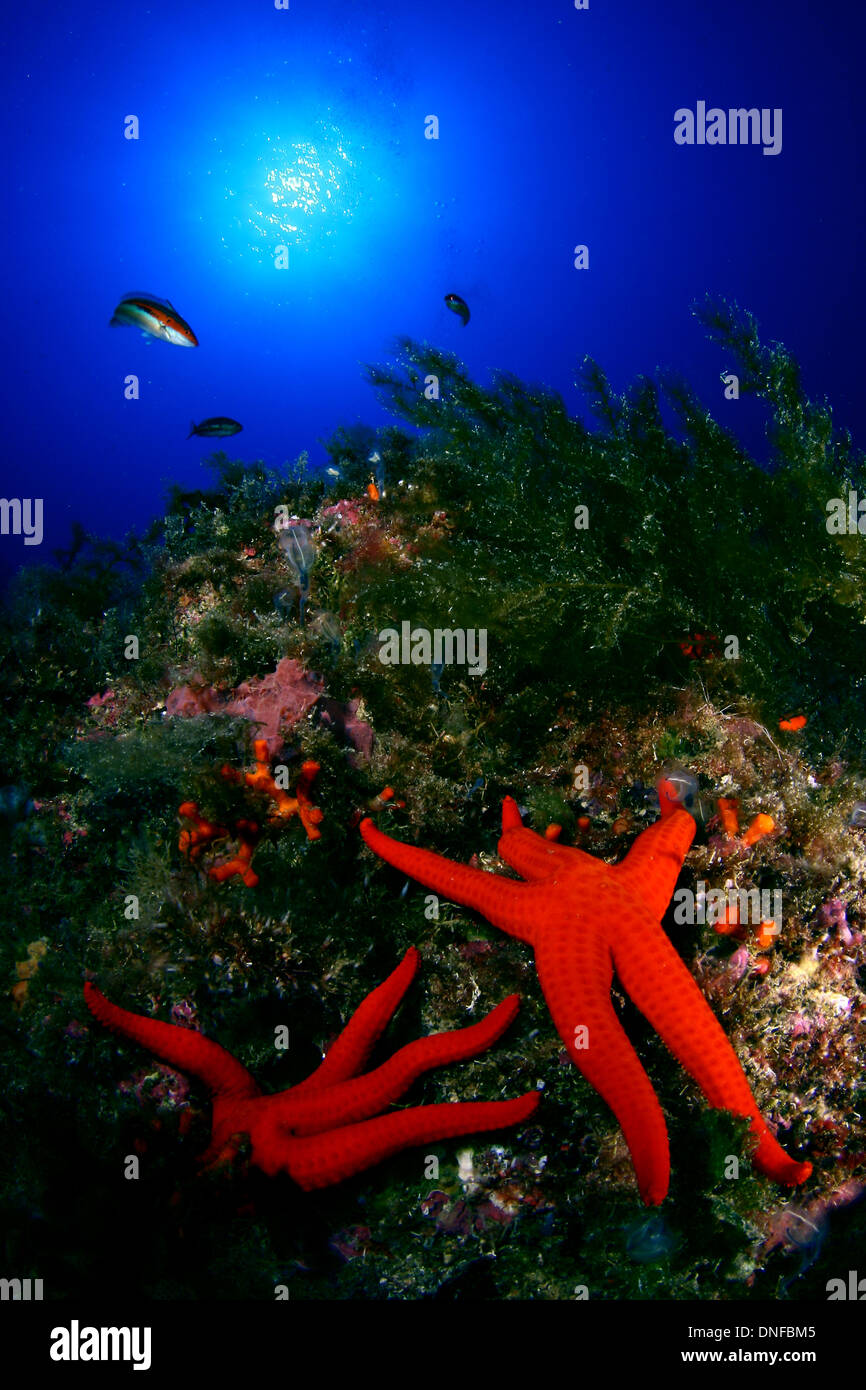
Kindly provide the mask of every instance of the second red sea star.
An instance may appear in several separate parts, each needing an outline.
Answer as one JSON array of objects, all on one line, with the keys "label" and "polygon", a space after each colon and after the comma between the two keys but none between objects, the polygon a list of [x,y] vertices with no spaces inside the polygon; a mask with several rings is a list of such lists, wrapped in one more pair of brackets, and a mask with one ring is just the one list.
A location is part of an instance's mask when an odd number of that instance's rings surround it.
[{"label": "second red sea star", "polygon": [[519,997],[511,994],[479,1022],[469,1027],[421,1038],[399,1049],[390,1059],[370,1073],[359,1074],[416,972],[419,956],[411,947],[393,973],[364,999],[313,1075],[287,1091],[264,1096],[250,1072],[225,1049],[196,1031],[138,1015],[114,1005],[89,981],[84,986],[85,1001],[98,1022],[145,1047],[169,1065],[196,1077],[208,1087],[213,1101],[212,1139],[202,1161],[210,1163],[231,1152],[233,1137],[247,1133],[251,1142],[250,1162],[270,1176],[284,1171],[306,1191],[335,1184],[410,1146],[521,1123],[534,1112],[540,1096],[534,1091],[504,1102],[450,1102],[400,1110],[381,1117],[383,1107],[403,1094],[417,1077],[432,1068],[479,1054],[496,1042],[513,1020],[519,1008]]}]

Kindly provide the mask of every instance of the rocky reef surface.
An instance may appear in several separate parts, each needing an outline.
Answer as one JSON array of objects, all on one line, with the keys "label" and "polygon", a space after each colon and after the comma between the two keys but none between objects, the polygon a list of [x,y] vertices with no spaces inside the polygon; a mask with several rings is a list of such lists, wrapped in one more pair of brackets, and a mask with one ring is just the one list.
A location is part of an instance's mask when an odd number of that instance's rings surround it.
[{"label": "rocky reef surface", "polygon": [[[109,1297],[115,1285],[146,1298],[395,1298],[810,1299],[855,1265],[866,1229],[866,1044],[864,683],[866,675],[866,550],[856,522],[833,530],[834,502],[866,493],[862,456],[833,427],[829,405],[809,402],[786,350],[763,344],[750,317],[722,304],[698,312],[741,385],[766,404],[771,461],[759,468],[680,381],[642,379],[618,397],[593,362],[580,375],[597,426],[570,417],[558,396],[503,375],[483,388],[445,353],[405,340],[397,364],[369,372],[408,429],[343,429],[328,443],[332,475],[213,457],[211,490],[170,495],[164,519],[122,546],[79,533],[58,565],[26,569],[7,593],[0,629],[4,715],[0,737],[0,966],[2,1001],[0,1209],[9,1257],[19,1274],[44,1279],[47,1298]],[[679,882],[696,900],[715,888],[780,894],[779,927],[667,915],[664,926],[739,1055],[758,1103],[785,1147],[815,1164],[807,1185],[790,1192],[751,1172],[744,1123],[711,1108],[614,982],[614,1001],[664,1107],[671,1142],[672,1192],[659,1211],[643,1208],[618,1122],[567,1059],[543,1001],[528,948],[387,868],[362,846],[357,824],[371,813],[389,833],[496,872],[501,798],[513,794],[530,825],[614,862],[656,815],[655,778],[675,766],[697,777],[697,835]],[[194,1082],[99,1029],[82,1003],[85,976],[126,1008],[199,1029],[241,1058],[268,1091],[307,1077],[360,1001],[391,972],[411,944],[422,952],[421,978],[382,1043],[382,1056],[423,1033],[468,1026],[511,992],[522,995],[520,1016],[493,1050],[415,1082],[406,1104],[500,1098],[538,1087],[543,1100],[528,1125],[408,1152],[313,1195],[252,1169],[244,1151],[202,1175],[196,1162],[209,1140],[207,1096]],[[317,817],[291,812],[301,778]],[[212,873],[236,857],[253,875]],[[760,814],[767,833],[745,833]]]}]

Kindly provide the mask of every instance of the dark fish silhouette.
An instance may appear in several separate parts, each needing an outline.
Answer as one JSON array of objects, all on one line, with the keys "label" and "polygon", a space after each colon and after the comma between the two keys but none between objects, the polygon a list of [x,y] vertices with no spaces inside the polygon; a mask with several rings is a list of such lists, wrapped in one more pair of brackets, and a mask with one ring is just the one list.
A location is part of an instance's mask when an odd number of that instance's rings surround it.
[{"label": "dark fish silhouette", "polygon": [[194,435],[211,438],[220,438],[234,435],[241,431],[243,427],[240,423],[227,417],[212,417],[197,425],[191,421],[191,429],[188,438]]},{"label": "dark fish silhouette", "polygon": [[454,293],[445,294],[445,302],[448,308],[461,317],[462,322],[464,327],[468,324],[470,317],[470,312],[468,306],[461,296]]},{"label": "dark fish silhouette", "polygon": [[125,325],[139,327],[144,334],[179,346],[198,346],[198,340],[190,327],[170,302],[148,294],[132,293],[123,297],[115,310],[110,322],[111,326]]}]

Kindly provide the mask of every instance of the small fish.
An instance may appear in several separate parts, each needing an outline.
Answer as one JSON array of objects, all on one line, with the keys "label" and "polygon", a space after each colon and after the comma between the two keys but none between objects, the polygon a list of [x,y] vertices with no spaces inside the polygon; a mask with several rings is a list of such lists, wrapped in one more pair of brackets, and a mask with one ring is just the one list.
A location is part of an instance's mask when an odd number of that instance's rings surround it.
[{"label": "small fish", "polygon": [[339,467],[334,466],[324,469],[327,475],[335,479],[341,476],[341,470]]},{"label": "small fish", "polygon": [[179,346],[198,346],[198,341],[192,330],[170,302],[147,294],[132,293],[123,297],[115,310],[110,322],[111,327],[126,325],[140,328],[145,334]]},{"label": "small fish", "polygon": [[444,298],[447,307],[453,312],[460,316],[464,327],[468,324],[470,317],[470,312],[468,306],[461,296],[454,293],[447,293]]},{"label": "small fish", "polygon": [[216,437],[220,438],[234,435],[242,431],[243,426],[233,419],[226,417],[211,417],[197,426],[193,420],[188,438],[194,435],[211,438]]},{"label": "small fish", "polygon": [[380,500],[380,493],[375,481],[372,477],[365,490],[367,495],[372,501],[377,502]]}]

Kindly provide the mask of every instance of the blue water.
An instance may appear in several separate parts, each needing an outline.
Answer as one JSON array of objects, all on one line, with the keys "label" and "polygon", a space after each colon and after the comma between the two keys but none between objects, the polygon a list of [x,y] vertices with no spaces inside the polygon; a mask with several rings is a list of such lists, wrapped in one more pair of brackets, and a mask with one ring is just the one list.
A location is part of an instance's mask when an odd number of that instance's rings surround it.
[{"label": "blue water", "polygon": [[[726,364],[688,313],[691,301],[709,291],[736,299],[799,358],[807,391],[834,403],[836,423],[866,436],[862,388],[864,161],[861,66],[866,26],[861,9],[837,0],[730,0],[727,5],[599,0],[579,12],[570,0],[358,4],[294,0],[286,12],[263,0],[153,1],[148,5],[15,6],[4,63],[4,432],[2,496],[44,498],[44,540],[39,548],[0,536],[0,572],[67,544],[71,521],[116,538],[158,516],[166,483],[200,487],[210,480],[200,461],[222,442],[187,437],[191,420],[227,414],[245,426],[226,446],[232,456],[279,465],[306,451],[316,468],[328,461],[321,442],[340,424],[387,420],[360,366],[388,359],[396,335],[406,334],[457,351],[475,376],[499,367],[559,389],[575,414],[584,409],[573,372],[586,353],[598,358],[618,389],[659,365],[682,371],[719,416],[762,454],[762,417],[752,403],[723,401],[719,373]],[[673,112],[701,101],[721,107],[782,108],[782,148],[676,145]],[[107,326],[119,298],[133,289],[170,299],[200,339],[196,350],[145,341],[135,329]],[[473,315],[467,328],[443,304],[447,291],[462,295]],[[589,270],[571,265],[578,242],[589,247]],[[139,377],[140,399],[124,400],[124,379]],[[439,140],[425,140],[425,117],[439,117]],[[139,139],[123,138],[129,115],[139,118]],[[288,269],[274,267],[280,245],[288,248]]]}]

